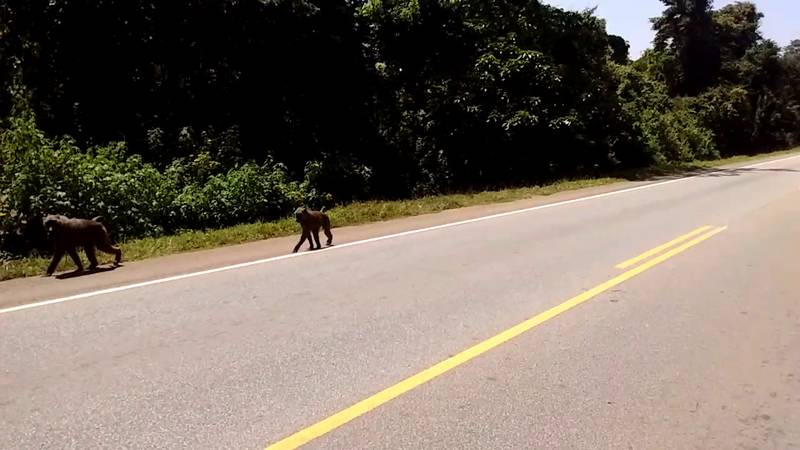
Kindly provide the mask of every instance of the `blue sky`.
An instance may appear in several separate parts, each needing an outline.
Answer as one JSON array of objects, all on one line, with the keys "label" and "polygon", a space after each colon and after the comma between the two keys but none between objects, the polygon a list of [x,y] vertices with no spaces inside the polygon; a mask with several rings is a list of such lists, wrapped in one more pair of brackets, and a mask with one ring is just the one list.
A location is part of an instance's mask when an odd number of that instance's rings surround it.
[{"label": "blue sky", "polygon": [[[658,0],[542,0],[546,3],[568,9],[580,10],[597,6],[595,14],[606,20],[608,32],[622,36],[631,44],[631,57],[638,57],[642,51],[650,46],[653,36],[650,24],[649,18],[658,16],[663,10],[663,4]],[[794,39],[800,39],[800,0],[754,0],[755,5],[765,16],[762,22],[762,33],[765,37],[776,41],[779,45],[784,46]],[[715,0],[716,8],[735,2],[730,0]]]}]

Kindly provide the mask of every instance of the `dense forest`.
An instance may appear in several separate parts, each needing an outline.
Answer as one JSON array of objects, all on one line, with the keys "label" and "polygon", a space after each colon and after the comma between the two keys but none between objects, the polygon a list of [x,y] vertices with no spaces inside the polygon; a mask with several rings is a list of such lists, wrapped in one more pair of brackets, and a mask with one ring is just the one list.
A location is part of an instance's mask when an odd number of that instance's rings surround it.
[{"label": "dense forest", "polygon": [[753,3],[741,2],[714,11],[711,0],[664,0],[663,15],[652,19],[654,46],[632,61],[624,37],[607,34],[604,22],[590,11],[570,12],[529,0],[4,0],[0,5],[0,248],[5,255],[23,255],[36,247],[35,226],[45,212],[87,217],[102,214],[112,223],[119,240],[278,218],[302,203],[318,207],[358,199],[399,198],[447,192],[525,185],[566,177],[788,147],[800,142],[800,40],[783,49],[759,33],[761,15]]}]

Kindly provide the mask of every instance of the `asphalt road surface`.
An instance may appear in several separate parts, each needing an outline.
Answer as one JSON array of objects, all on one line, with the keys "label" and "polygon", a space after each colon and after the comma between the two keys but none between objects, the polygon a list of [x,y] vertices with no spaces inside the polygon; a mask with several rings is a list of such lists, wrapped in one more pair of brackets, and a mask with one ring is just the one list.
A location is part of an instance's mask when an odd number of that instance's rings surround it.
[{"label": "asphalt road surface", "polygon": [[[800,449],[800,158],[796,157],[611,193],[382,239],[348,243],[322,251],[135,286],[127,286],[47,303],[0,310],[0,447],[6,449],[171,448],[218,449],[308,448],[341,449],[618,449]],[[23,298],[22,284],[0,284],[9,296],[9,285]]]}]

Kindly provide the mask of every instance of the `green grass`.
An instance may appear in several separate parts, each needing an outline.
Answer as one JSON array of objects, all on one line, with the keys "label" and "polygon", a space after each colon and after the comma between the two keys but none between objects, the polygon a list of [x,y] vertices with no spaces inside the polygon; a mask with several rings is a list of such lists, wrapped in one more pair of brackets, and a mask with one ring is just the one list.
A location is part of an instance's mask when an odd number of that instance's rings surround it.
[{"label": "green grass", "polygon": [[710,167],[718,167],[731,164],[738,164],[768,158],[776,158],[782,156],[788,156],[800,152],[800,148],[795,148],[793,149],[785,150],[762,154],[748,155],[741,155],[710,161],[699,161],[694,164],[697,166],[709,168]]},{"label": "green grass", "polygon": [[[560,181],[546,185],[463,194],[455,194],[425,197],[411,200],[357,202],[333,208],[328,212],[332,222],[337,227],[362,224],[443,211],[462,207],[507,202],[566,191],[610,184],[627,180],[638,180],[661,176],[675,175],[709,168],[796,153],[798,149],[751,156],[739,156],[717,160],[664,165],[618,174],[612,177],[592,178]],[[296,234],[299,227],[291,218],[276,221],[242,225],[221,229],[184,232],[176,235],[134,240],[122,244],[124,261],[133,261],[183,252],[213,248]],[[16,278],[39,275],[45,272],[49,259],[32,257],[3,262],[0,272],[0,281]],[[72,262],[65,258],[58,270],[65,270],[71,267]]]}]

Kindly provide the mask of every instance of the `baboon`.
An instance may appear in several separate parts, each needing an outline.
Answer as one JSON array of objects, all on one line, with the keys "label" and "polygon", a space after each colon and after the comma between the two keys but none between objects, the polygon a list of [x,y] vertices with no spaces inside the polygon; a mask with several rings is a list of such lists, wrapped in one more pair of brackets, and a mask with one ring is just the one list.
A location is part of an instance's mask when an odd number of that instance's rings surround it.
[{"label": "baboon", "polygon": [[319,211],[310,210],[304,207],[296,208],[295,215],[296,219],[302,228],[302,234],[299,242],[294,248],[293,253],[297,252],[305,240],[308,239],[310,245],[309,250],[315,250],[313,238],[316,242],[316,249],[320,249],[321,245],[319,235],[320,228],[322,228],[327,238],[327,246],[332,245],[333,236],[330,230],[330,221],[328,216],[324,212],[324,208]]},{"label": "baboon", "polygon": [[101,215],[90,220],[84,219],[70,218],[60,215],[47,215],[43,221],[44,227],[51,235],[54,241],[54,252],[52,260],[47,270],[47,276],[52,275],[66,252],[76,264],[78,271],[83,271],[83,266],[76,249],[82,246],[90,263],[89,270],[97,268],[98,264],[95,252],[95,247],[103,252],[115,255],[115,266],[120,265],[122,254],[120,249],[112,245],[110,237],[103,223]]}]

